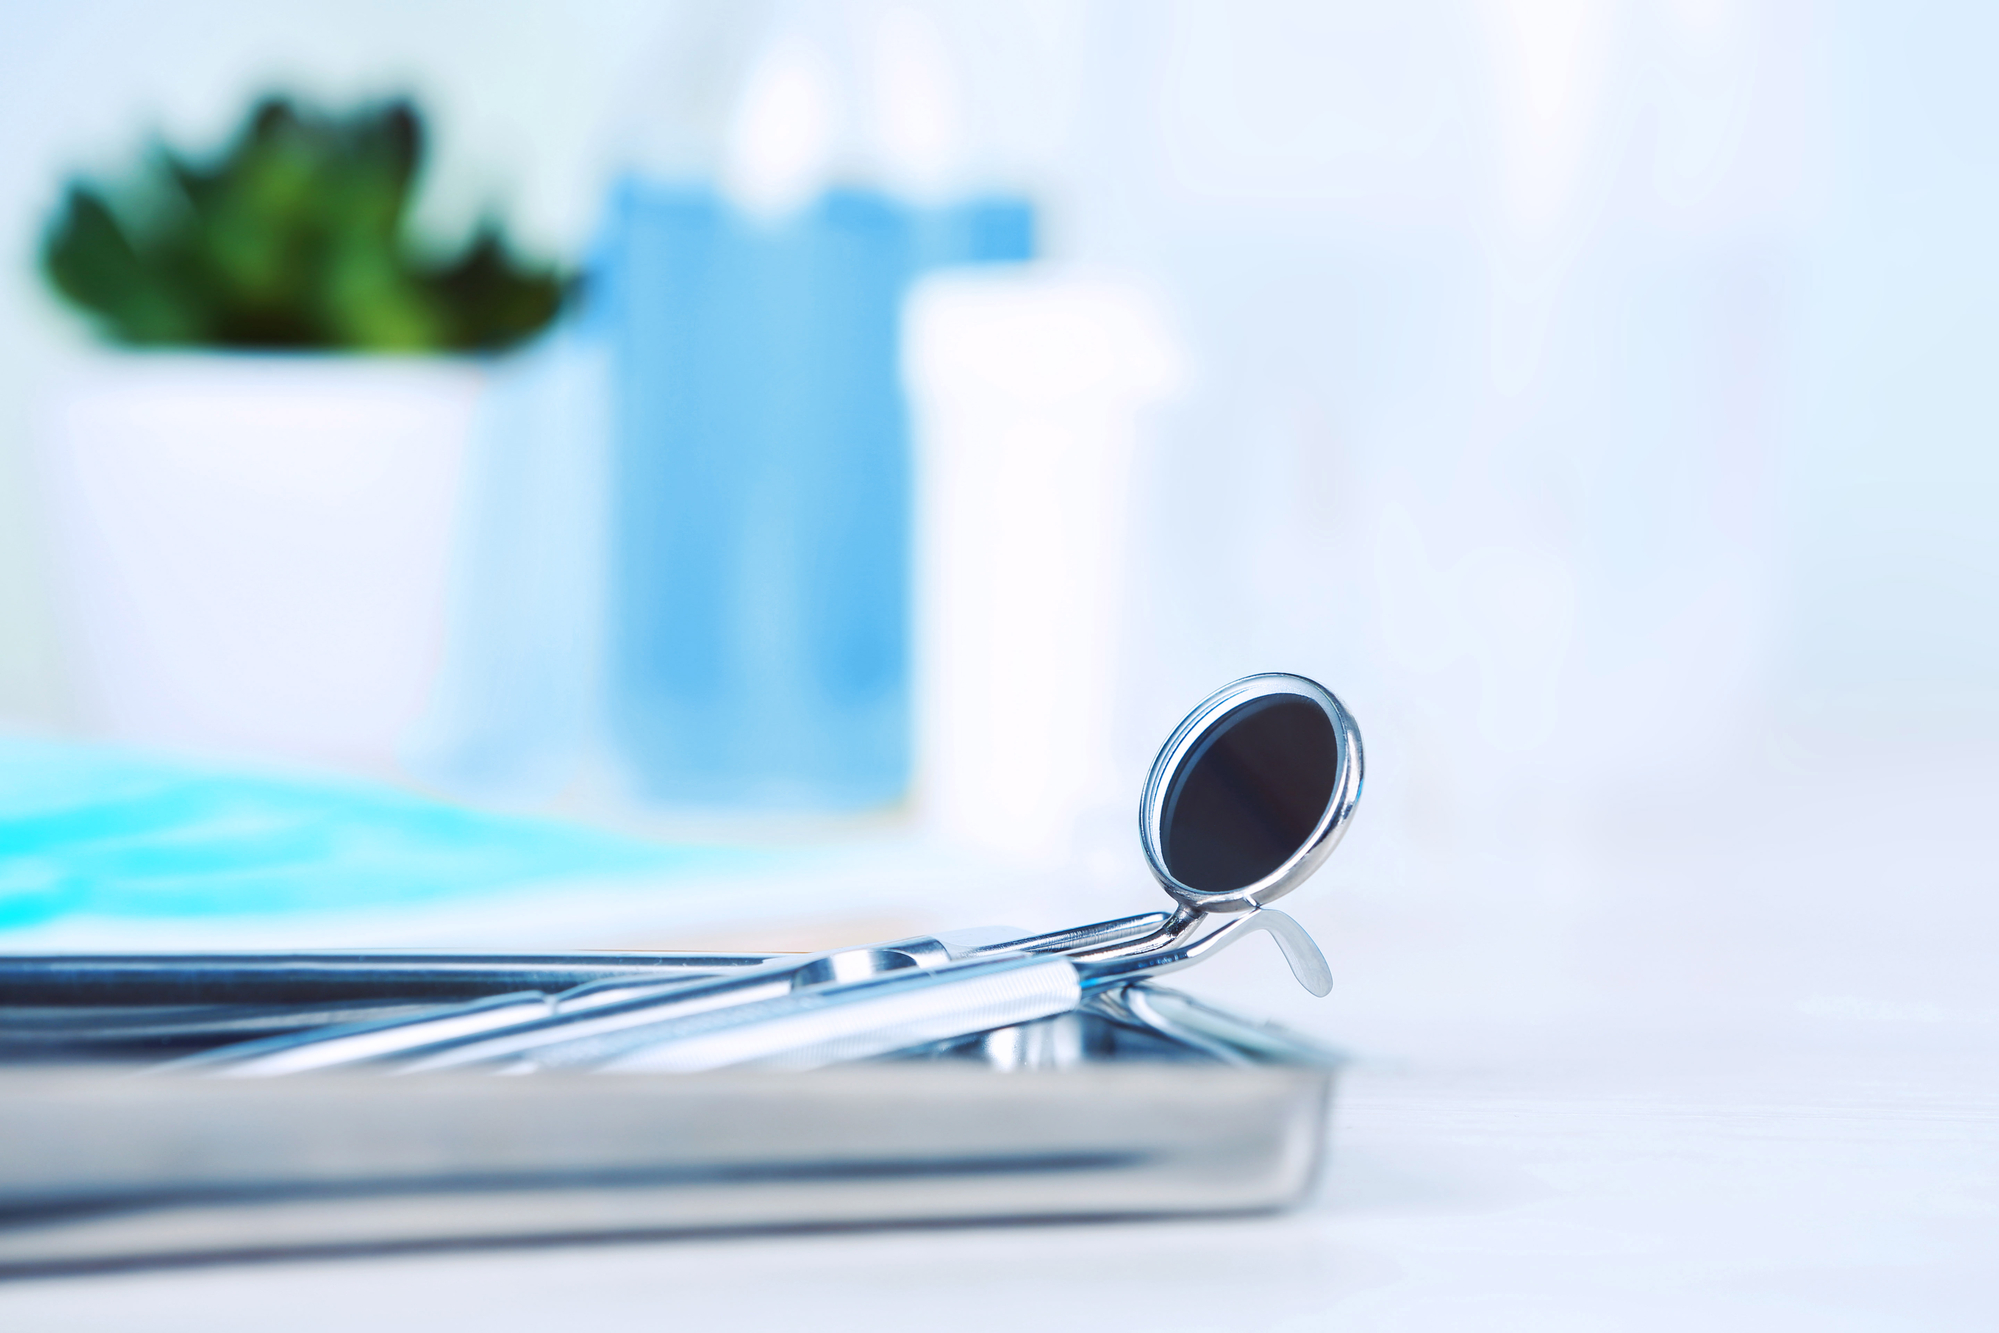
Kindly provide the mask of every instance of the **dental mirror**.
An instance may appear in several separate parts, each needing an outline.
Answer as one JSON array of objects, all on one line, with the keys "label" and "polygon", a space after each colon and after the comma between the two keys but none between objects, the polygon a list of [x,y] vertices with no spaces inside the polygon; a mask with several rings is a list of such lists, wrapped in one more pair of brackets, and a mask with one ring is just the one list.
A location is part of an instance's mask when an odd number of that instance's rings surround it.
[{"label": "dental mirror", "polygon": [[1358,727],[1336,697],[1313,680],[1286,673],[1264,673],[1237,680],[1204,700],[1167,739],[1148,776],[1141,807],[1141,838],[1150,870],[1183,909],[1198,913],[1242,913],[1271,903],[1308,878],[1337,845],[1359,796],[1364,761]]}]

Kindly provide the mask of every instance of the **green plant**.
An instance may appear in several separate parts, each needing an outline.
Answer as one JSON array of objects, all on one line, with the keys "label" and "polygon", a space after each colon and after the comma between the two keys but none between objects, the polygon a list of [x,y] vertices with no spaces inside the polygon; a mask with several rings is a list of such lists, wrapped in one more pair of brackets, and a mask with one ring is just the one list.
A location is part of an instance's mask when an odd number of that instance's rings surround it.
[{"label": "green plant", "polygon": [[345,115],[322,113],[274,96],[257,104],[235,142],[210,162],[200,163],[158,144],[132,178],[113,191],[77,179],[43,241],[43,272],[62,295],[95,316],[106,336],[126,344],[407,351],[496,349],[523,339],[548,324],[561,304],[567,283],[556,271],[516,261],[491,221],[455,256],[430,253],[409,235],[408,214],[423,153],[421,118],[407,100],[368,105]]}]

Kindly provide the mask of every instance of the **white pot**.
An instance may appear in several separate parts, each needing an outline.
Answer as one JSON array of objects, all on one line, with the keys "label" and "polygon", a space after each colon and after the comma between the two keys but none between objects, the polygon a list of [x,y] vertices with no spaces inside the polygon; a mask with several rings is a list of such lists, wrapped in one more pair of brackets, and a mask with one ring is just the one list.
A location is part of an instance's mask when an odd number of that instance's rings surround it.
[{"label": "white pot", "polygon": [[51,527],[79,703],[93,732],[119,741],[386,772],[429,702],[445,646],[451,553],[482,373],[472,362],[348,356],[141,354],[96,358],[54,393],[44,441]]}]

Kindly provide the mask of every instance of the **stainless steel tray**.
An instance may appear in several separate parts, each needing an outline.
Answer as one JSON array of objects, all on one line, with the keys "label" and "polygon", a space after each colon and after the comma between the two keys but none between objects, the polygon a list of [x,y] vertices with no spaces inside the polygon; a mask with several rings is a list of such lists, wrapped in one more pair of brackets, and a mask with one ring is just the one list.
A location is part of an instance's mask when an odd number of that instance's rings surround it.
[{"label": "stainless steel tray", "polygon": [[364,1076],[347,1074],[253,1081],[142,1077],[111,1068],[0,1070],[0,1275],[277,1253],[776,1228],[1242,1212],[1286,1208],[1310,1192],[1322,1153],[1336,1059],[1274,1028],[1249,1022],[1162,988],[1144,986],[1083,1012],[873,1063],[793,1073]]}]

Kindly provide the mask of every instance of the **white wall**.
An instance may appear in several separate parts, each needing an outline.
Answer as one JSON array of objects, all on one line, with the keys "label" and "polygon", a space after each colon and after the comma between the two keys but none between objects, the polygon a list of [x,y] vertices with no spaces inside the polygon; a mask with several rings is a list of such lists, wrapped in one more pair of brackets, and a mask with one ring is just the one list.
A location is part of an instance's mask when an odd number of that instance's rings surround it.
[{"label": "white wall", "polygon": [[[1097,0],[996,11],[968,3],[933,7],[970,62],[976,114],[992,125],[992,168],[1042,192],[1059,256],[1153,283],[1194,355],[1191,396],[1158,416],[1142,469],[1121,751],[1135,769],[1175,714],[1228,674],[1277,665],[1319,674],[1351,697],[1408,819],[1475,841],[1520,812],[1485,789],[1502,765],[1525,789],[1570,790],[1641,769],[1667,773],[1769,726],[1858,707],[1904,728],[1989,728],[1999,708],[1992,395],[1985,390],[1998,190],[1993,97],[1980,62],[1994,23],[1978,5],[1881,7],[1689,0],[1344,3]],[[427,214],[447,228],[498,202],[529,242],[573,256],[592,225],[598,188],[645,97],[664,6],[638,3],[74,3],[12,6],[0,72],[0,598],[0,717],[58,727],[67,706],[24,454],[38,378],[76,334],[30,270],[35,237],[68,167],[110,165],[150,126],[188,144],[213,141],[255,91],[280,85],[335,95],[412,86],[432,109],[441,174]]]},{"label": "white wall", "polygon": [[1072,197],[1078,249],[1155,273],[1178,304],[1205,387],[1168,428],[1152,477],[1150,583],[1131,675],[1148,696],[1131,725],[1134,754],[1213,679],[1273,662],[1321,673],[1349,694],[1402,798],[1474,841],[1521,812],[1492,783],[1589,793],[1608,780],[1692,776],[1781,732],[1863,724],[1876,736],[1989,733],[1999,712],[1999,531],[1992,525],[1994,409],[1978,370],[1990,362],[1995,111],[1978,63],[1990,22],[1976,7],[1689,3],[1570,4],[1509,0],[1492,4],[1102,6]]}]

